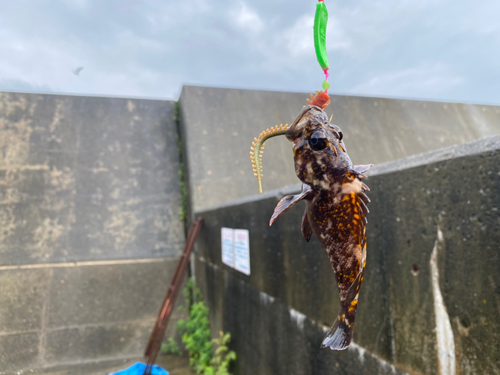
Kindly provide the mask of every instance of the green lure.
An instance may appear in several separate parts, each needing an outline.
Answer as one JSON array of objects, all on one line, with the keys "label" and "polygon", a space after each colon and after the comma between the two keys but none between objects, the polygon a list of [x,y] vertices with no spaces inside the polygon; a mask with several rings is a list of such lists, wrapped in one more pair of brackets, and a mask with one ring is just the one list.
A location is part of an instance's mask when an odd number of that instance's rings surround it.
[{"label": "green lure", "polygon": [[315,16],[314,27],[314,39],[315,49],[318,61],[323,70],[329,70],[329,65],[326,47],[326,30],[328,19],[328,12],[326,6],[324,2],[320,1],[317,4]]}]

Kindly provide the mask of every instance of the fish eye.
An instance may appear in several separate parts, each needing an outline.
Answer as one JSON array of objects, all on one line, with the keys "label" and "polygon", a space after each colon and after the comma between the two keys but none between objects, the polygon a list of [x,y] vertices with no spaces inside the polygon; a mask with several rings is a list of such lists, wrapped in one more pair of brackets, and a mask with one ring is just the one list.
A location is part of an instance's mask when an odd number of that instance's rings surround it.
[{"label": "fish eye", "polygon": [[338,132],[339,136],[339,140],[340,142],[343,138],[343,133],[340,131]]},{"label": "fish eye", "polygon": [[316,131],[309,137],[309,142],[311,146],[311,148],[315,151],[323,150],[327,145],[327,139],[322,131]]}]

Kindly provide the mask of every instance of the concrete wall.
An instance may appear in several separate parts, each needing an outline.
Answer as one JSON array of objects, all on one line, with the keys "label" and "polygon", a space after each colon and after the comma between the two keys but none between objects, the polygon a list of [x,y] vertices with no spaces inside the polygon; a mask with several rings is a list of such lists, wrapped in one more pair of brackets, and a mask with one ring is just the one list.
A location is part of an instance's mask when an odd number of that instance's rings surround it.
[{"label": "concrete wall", "polygon": [[[440,285],[455,335],[457,359],[462,373],[498,373],[498,340],[493,336],[498,323],[497,278],[498,256],[492,241],[498,241],[498,157],[494,140],[419,156],[411,155],[500,133],[500,107],[390,99],[334,96],[328,110],[344,131],[350,155],[355,163],[379,163],[405,158],[396,164],[380,164],[370,180],[372,202],[369,229],[370,266],[363,290],[355,344],[348,352],[334,354],[317,350],[326,325],[330,325],[338,310],[336,290],[330,268],[316,241],[306,246],[299,233],[300,208],[288,213],[271,229],[266,224],[281,193],[275,191],[254,200],[257,187],[247,154],[253,137],[269,126],[292,121],[305,103],[306,94],[298,94],[188,87],[183,90],[180,100],[181,135],[186,162],[191,214],[201,214],[207,219],[195,263],[197,277],[210,304],[214,333],[221,327],[232,332],[239,357],[237,373],[259,368],[262,374],[297,373],[361,373],[435,373],[437,366],[435,328],[429,256],[436,248]],[[41,368],[141,355],[182,247],[185,232],[179,216],[182,206],[174,102],[163,101],[8,93],[0,93],[0,286],[0,371]],[[251,230],[252,275],[248,278],[220,265],[220,229],[221,225]],[[290,144],[284,139],[273,139],[264,156],[264,187],[266,191],[295,185]],[[410,272],[416,265],[418,276]]]},{"label": "concrete wall", "polygon": [[[250,166],[249,153],[251,142],[261,132],[269,127],[292,122],[305,104],[309,94],[212,88],[185,86],[180,97],[181,118],[189,171],[191,203],[195,211],[221,204],[240,198],[251,196],[258,192],[257,184]],[[333,122],[342,128],[346,145],[352,160],[359,164],[381,163],[404,158],[420,153],[475,140],[500,133],[500,106],[454,103],[333,95],[331,104],[325,112],[333,115]],[[264,172],[263,189],[267,191],[298,183],[293,168],[293,160],[290,143],[283,137],[271,139],[263,157]]]},{"label": "concrete wall", "polygon": [[0,93],[0,286],[0,371],[46,367],[61,364],[141,355],[181,251],[184,239],[184,228],[179,218],[181,195],[179,176],[179,154],[177,149],[173,102],[145,100],[10,93]]},{"label": "concrete wall", "polygon": [[[326,329],[331,325],[339,309],[337,287],[326,256],[315,238],[308,245],[301,236],[300,227],[304,206],[294,208],[278,219],[271,228],[267,224],[275,206],[285,192],[278,190],[198,212],[205,220],[196,252],[196,276],[211,310],[211,321],[214,330],[223,329],[233,334],[232,346],[239,355],[234,374],[316,374],[500,374],[500,254],[499,250],[500,236],[500,140],[499,136],[382,165],[372,171],[366,183],[372,188],[368,230],[368,264],[361,293],[353,345],[346,352],[334,352],[318,348]],[[221,226],[250,230],[251,275],[247,276],[221,264]],[[441,366],[451,359],[455,360],[455,372],[442,370]]]}]

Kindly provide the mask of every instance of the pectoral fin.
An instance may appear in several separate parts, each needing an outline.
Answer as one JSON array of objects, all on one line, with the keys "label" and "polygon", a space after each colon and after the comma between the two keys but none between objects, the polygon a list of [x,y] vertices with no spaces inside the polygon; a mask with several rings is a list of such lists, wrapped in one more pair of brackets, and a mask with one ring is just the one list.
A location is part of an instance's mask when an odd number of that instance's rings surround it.
[{"label": "pectoral fin", "polygon": [[366,172],[369,168],[373,166],[373,164],[370,164],[366,165],[357,165],[353,166],[353,170],[359,174],[362,174]]},{"label": "pectoral fin", "polygon": [[306,241],[309,242],[311,238],[312,234],[312,230],[308,221],[307,213],[307,209],[304,213],[302,220],[301,229],[303,235]]},{"label": "pectoral fin", "polygon": [[302,191],[301,193],[293,196],[286,196],[282,198],[276,207],[272,216],[270,220],[270,227],[278,217],[283,213],[287,211],[292,207],[298,202],[308,197],[311,192],[312,194],[312,189],[307,185],[303,184]]}]

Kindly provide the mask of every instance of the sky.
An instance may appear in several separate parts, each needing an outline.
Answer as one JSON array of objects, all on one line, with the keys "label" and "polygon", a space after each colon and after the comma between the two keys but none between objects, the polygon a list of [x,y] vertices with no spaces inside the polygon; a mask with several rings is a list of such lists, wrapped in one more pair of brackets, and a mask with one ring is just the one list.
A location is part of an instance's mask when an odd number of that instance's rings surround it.
[{"label": "sky", "polygon": [[[316,0],[34,0],[0,0],[0,91],[36,92],[167,99],[177,100],[183,85],[193,85],[281,91],[310,92],[320,89],[324,78],[315,56],[312,30]],[[500,0],[325,0],[329,13],[327,44],[330,67],[330,94],[394,97],[491,104],[500,104]]]}]

